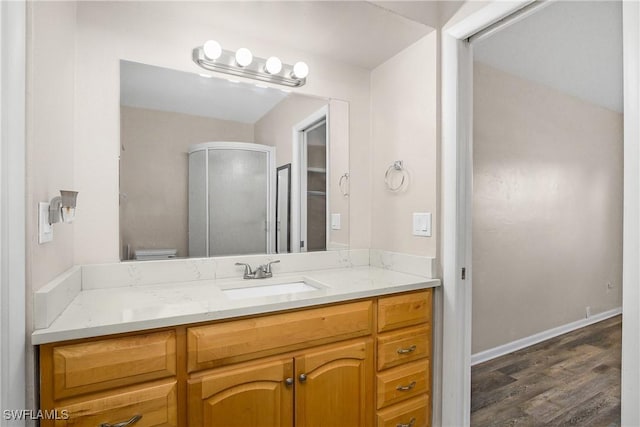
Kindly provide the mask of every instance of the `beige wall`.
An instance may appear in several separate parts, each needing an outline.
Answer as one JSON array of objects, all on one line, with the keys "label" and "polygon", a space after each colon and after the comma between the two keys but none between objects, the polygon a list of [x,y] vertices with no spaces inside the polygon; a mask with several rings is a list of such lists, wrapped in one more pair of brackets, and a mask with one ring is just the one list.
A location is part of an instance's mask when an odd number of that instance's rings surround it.
[{"label": "beige wall", "polygon": [[[75,109],[73,96],[75,73],[75,32],[76,2],[28,2],[26,6],[28,27],[27,39],[26,112],[26,246],[26,333],[29,337],[33,329],[32,294],[50,280],[74,265],[74,245],[73,240],[75,224],[54,224],[54,241],[42,244],[38,244],[38,202],[47,202],[59,194],[59,190],[74,190],[75,186],[73,169],[74,155],[74,117]],[[27,408],[36,408],[34,348],[29,345],[25,351]]]},{"label": "beige wall", "polygon": [[621,306],[622,238],[622,115],[596,106],[476,62],[474,66],[474,110],[473,321],[472,349],[475,353],[584,318],[588,305],[595,314]]},{"label": "beige wall", "polygon": [[[27,161],[27,277],[28,289],[37,290],[54,277],[74,265],[74,234],[75,224],[54,224],[53,230],[54,241],[43,244],[38,244],[38,202],[48,202],[54,197],[60,195],[59,190],[76,190],[74,175],[74,119],[75,109],[73,95],[75,79],[76,2],[29,2],[27,11],[29,22],[27,44],[27,145],[26,149]],[[78,214],[82,215],[86,195],[82,193],[78,197],[79,207]]]},{"label": "beige wall", "polygon": [[[309,64],[311,71],[308,84],[294,92],[345,100],[350,104],[350,158],[369,159],[369,73],[365,70],[311,55],[269,41],[265,35],[243,35],[243,25],[250,27],[251,23],[236,23],[231,30],[224,28],[212,28],[205,17],[217,11],[215,2],[80,2],[77,6],[77,64],[75,86],[76,117],[75,136],[75,176],[76,188],[81,194],[81,212],[75,225],[75,262],[80,264],[117,261],[119,252],[118,228],[119,82],[119,60],[123,59],[188,71],[198,72],[199,68],[191,61],[191,50],[213,36],[227,48],[234,49],[246,44],[258,56],[277,55],[289,64],[302,58]],[[360,161],[351,163],[352,180],[351,217],[359,220],[352,221],[350,243],[352,248],[361,248],[370,246],[370,212],[369,161]]]},{"label": "beige wall", "polygon": [[[373,70],[371,77],[372,201],[372,247],[398,252],[429,256],[436,256],[436,230],[438,226],[438,211],[436,203],[438,180],[437,135],[436,130],[437,92],[437,64],[434,60],[437,50],[437,34],[433,32]],[[409,181],[405,191],[394,193],[387,190],[384,181],[385,172],[395,160],[402,160],[409,174]],[[413,212],[430,212],[432,216],[432,237],[418,237],[412,235],[412,216]]]},{"label": "beige wall", "polygon": [[120,202],[120,226],[122,246],[129,245],[132,252],[137,249],[174,248],[178,250],[177,257],[188,257],[188,148],[193,144],[211,141],[230,141],[253,142],[254,126],[249,124],[154,110],[126,107],[121,109],[121,139],[122,147],[120,163],[120,190],[122,194]]},{"label": "beige wall", "polygon": [[280,102],[259,120],[255,124],[255,139],[257,143],[276,147],[276,167],[291,163],[292,155],[292,130],[294,126],[329,103],[327,99],[304,96],[300,96],[292,94]]},{"label": "beige wall", "polygon": [[349,153],[349,103],[337,100],[331,100],[329,105],[330,123],[329,133],[330,145],[330,162],[329,166],[330,184],[329,193],[331,213],[339,213],[341,216],[341,230],[330,230],[329,249],[340,249],[349,246],[350,240],[350,202],[349,187],[350,181],[343,183],[343,187],[348,196],[344,196],[339,186],[341,177],[345,174],[349,172],[350,158]]},{"label": "beige wall", "polygon": [[341,230],[331,230],[330,237],[329,249],[335,248],[339,249],[349,245],[349,197],[343,197],[339,190],[338,184],[341,176],[349,170],[349,103],[342,101],[292,95],[286,98],[259,120],[255,125],[255,133],[256,143],[276,146],[276,163],[278,167],[292,162],[292,131],[293,127],[329,103],[329,136],[330,144],[329,163],[330,185],[329,192],[331,213],[341,213]]}]

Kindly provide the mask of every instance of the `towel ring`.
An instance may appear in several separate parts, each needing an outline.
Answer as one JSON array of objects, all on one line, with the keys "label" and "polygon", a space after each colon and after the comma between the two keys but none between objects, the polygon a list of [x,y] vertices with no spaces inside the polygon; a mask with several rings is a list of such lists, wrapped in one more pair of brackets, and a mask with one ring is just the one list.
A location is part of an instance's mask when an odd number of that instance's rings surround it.
[{"label": "towel ring", "polygon": [[344,173],[340,178],[338,183],[340,191],[344,198],[349,196],[348,190],[349,178],[349,173]]},{"label": "towel ring", "polygon": [[[404,187],[407,181],[408,175],[406,170],[403,166],[403,160],[398,160],[393,163],[387,170],[385,174],[385,183],[388,190],[392,192],[396,192],[401,191]],[[394,185],[394,178],[398,173],[401,174],[400,184]]]}]

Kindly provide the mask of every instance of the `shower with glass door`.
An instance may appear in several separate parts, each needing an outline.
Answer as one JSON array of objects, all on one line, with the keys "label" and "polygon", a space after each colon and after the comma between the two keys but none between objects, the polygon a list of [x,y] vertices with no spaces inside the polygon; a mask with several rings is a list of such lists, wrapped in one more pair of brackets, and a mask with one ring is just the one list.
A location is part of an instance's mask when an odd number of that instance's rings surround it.
[{"label": "shower with glass door", "polygon": [[274,203],[275,193],[275,147],[243,142],[208,142],[192,146],[189,151],[189,179],[188,184],[189,198],[189,257],[199,257],[270,253],[274,253],[275,209]]}]

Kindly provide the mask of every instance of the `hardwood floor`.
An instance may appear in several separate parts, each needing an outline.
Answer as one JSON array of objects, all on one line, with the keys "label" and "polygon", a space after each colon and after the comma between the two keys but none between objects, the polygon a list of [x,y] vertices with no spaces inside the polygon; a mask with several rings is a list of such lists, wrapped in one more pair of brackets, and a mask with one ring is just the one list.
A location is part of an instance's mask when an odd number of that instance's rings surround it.
[{"label": "hardwood floor", "polygon": [[471,425],[475,427],[486,426],[605,426],[620,426],[621,334],[621,315],[612,318],[472,367],[472,386]]}]

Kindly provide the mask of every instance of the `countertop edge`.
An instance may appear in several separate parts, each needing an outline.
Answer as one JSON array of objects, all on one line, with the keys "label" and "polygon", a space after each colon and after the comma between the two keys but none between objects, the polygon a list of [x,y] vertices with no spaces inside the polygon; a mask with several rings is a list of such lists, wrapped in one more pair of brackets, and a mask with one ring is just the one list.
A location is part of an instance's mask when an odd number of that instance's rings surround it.
[{"label": "countertop edge", "polygon": [[211,321],[232,319],[237,317],[266,314],[282,311],[291,310],[335,303],[339,303],[366,298],[376,297],[398,293],[440,287],[440,279],[426,279],[423,281],[409,284],[397,285],[381,288],[355,291],[337,295],[327,295],[301,300],[270,303],[261,305],[237,308],[221,311],[216,311],[147,320],[135,321],[117,324],[104,325],[59,331],[49,331],[45,329],[35,330],[31,335],[31,345],[40,345],[72,340],[97,337],[155,329],[172,327]]}]

